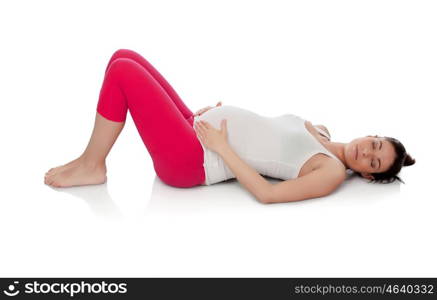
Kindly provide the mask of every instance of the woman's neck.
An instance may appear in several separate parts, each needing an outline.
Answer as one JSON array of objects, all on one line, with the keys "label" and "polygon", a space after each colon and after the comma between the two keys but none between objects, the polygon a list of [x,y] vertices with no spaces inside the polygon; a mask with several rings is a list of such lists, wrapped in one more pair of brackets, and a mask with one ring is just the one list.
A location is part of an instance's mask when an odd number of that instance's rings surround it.
[{"label": "woman's neck", "polygon": [[331,153],[335,155],[346,167],[346,168],[350,168],[349,167],[346,162],[345,155],[345,150],[347,143],[344,143],[327,141],[325,144],[325,145]]}]

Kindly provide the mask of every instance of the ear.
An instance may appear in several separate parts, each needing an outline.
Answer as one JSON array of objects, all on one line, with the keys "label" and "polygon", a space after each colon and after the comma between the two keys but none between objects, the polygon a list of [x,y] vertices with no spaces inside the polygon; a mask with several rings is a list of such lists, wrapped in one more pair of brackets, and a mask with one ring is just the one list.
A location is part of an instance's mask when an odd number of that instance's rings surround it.
[{"label": "ear", "polygon": [[361,176],[365,178],[370,180],[374,180],[374,178],[370,173],[366,173],[364,172],[360,174],[362,175]]}]

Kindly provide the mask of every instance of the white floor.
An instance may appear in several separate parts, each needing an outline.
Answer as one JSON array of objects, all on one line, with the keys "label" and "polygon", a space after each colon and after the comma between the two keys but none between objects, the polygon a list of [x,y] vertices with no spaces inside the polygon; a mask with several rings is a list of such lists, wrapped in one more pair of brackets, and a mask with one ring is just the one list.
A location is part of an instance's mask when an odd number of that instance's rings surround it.
[{"label": "white floor", "polygon": [[[194,2],[189,3],[208,16],[190,15],[190,6],[181,8],[185,14],[165,18],[166,7],[143,6],[153,12],[141,20],[137,10],[121,8],[111,1],[105,14],[98,14],[99,5],[82,2],[73,7],[64,7],[55,1],[36,6],[29,1],[27,10],[0,4],[0,26],[9,25],[0,49],[1,115],[0,198],[0,276],[289,276],[304,277],[329,276],[437,276],[437,245],[435,237],[437,201],[435,195],[435,117],[437,53],[436,30],[435,7],[430,2],[414,8],[415,2],[380,2],[378,8],[348,6],[347,2],[336,2],[322,11],[306,5],[289,7],[286,1],[269,6],[249,3],[216,7]],[[164,74],[193,111],[222,100],[224,104],[238,105],[266,115],[276,115],[288,112],[300,115],[329,128],[335,141],[347,142],[356,137],[372,134],[394,136],[401,140],[418,163],[400,173],[406,184],[371,184],[352,176],[334,193],[327,197],[293,203],[262,205],[235,181],[181,190],[165,185],[155,176],[151,160],[130,118],[107,160],[108,180],[104,185],[56,189],[44,185],[43,176],[48,169],[76,158],[83,150],[91,134],[98,94],[106,62],[117,48],[130,48],[143,54]],[[272,23],[260,25],[258,17],[268,12]],[[150,24],[162,26],[159,33],[146,30]],[[126,15],[125,22],[111,23],[118,14]],[[366,27],[360,26],[370,15],[374,23]],[[44,16],[44,5],[56,13]],[[388,14],[395,3],[398,14]],[[251,4],[254,14],[243,14]],[[293,32],[294,21],[303,26]],[[290,39],[282,39],[286,33],[289,24]],[[176,49],[170,40],[182,43]],[[285,11],[296,18],[285,19]],[[237,17],[246,18],[242,24]]]}]

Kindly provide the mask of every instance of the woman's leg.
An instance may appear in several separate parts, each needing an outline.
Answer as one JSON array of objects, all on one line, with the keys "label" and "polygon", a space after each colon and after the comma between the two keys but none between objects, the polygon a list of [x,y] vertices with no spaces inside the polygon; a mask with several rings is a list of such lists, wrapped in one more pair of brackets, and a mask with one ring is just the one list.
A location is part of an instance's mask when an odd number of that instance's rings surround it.
[{"label": "woman's leg", "polygon": [[119,58],[127,58],[131,59],[135,61],[146,69],[164,89],[168,95],[173,101],[186,120],[188,121],[191,126],[193,126],[194,117],[192,112],[185,104],[173,88],[154,66],[150,63],[142,56],[138,53],[132,50],[126,49],[119,49],[113,53],[107,65],[105,72],[106,73],[111,63],[115,60]]},{"label": "woman's leg", "polygon": [[106,182],[106,168],[105,159],[115,141],[123,128],[125,123],[113,122],[107,120],[97,113],[96,114],[94,128],[89,142],[83,154],[78,158],[66,164],[49,170],[45,176],[45,183],[55,187],[64,187],[96,184],[100,184]]},{"label": "woman's leg", "polygon": [[[158,81],[142,66],[131,59],[119,58],[112,61],[105,75],[104,83],[100,92],[97,108],[96,125],[101,124],[101,131],[109,128],[110,124],[119,123],[117,128],[112,128],[112,139],[107,139],[115,141],[116,137],[124,124],[128,109],[143,141],[152,158],[157,175],[166,183],[178,187],[190,187],[203,183],[205,176],[203,168],[203,150],[191,125],[185,120],[184,116]],[[79,161],[87,161],[83,158],[89,158],[90,153],[96,153],[94,159],[99,160],[106,155],[112,144],[107,142],[105,147],[96,141],[102,135],[96,127],[89,145]],[[58,180],[53,182],[59,186],[71,186],[71,180],[66,184],[61,182],[62,174],[75,167],[57,173]],[[98,150],[99,145],[103,148]]]}]

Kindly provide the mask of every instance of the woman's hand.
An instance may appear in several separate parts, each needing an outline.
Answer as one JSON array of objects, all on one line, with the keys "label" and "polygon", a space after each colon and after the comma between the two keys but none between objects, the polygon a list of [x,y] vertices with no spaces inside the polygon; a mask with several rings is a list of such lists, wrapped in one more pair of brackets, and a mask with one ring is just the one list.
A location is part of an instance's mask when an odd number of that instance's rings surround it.
[{"label": "woman's hand", "polygon": [[221,122],[221,130],[216,129],[211,125],[207,122],[202,120],[195,122],[194,128],[198,136],[205,147],[210,149],[218,153],[228,144],[227,137],[227,120],[223,119]]},{"label": "woman's hand", "polygon": [[[194,115],[195,116],[199,115],[199,116],[203,114],[205,112],[213,108],[214,108],[214,107],[208,106],[204,108],[197,111]],[[221,106],[222,104],[220,100],[215,107]]]}]

